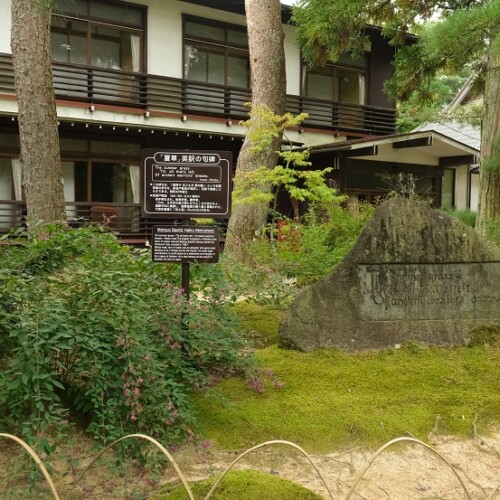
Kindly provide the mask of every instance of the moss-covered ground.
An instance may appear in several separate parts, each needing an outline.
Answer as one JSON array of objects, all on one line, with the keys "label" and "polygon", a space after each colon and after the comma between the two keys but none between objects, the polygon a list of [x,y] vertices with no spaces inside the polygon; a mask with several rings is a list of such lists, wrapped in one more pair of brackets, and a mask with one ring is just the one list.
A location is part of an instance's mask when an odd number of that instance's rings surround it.
[{"label": "moss-covered ground", "polygon": [[[269,382],[263,395],[249,388],[240,378],[232,378],[224,381],[196,401],[203,436],[213,441],[216,446],[232,449],[241,449],[272,439],[290,440],[302,446],[309,452],[324,452],[360,444],[376,446],[401,435],[411,435],[425,440],[431,431],[460,436],[470,436],[474,427],[483,434],[500,422],[500,347],[425,347],[410,345],[378,352],[350,354],[334,350],[322,350],[311,353],[282,350],[273,345],[256,351],[259,364],[272,372],[284,385],[280,390]],[[276,329],[279,315],[267,315],[266,308],[251,307],[256,320],[253,324],[249,313],[245,317],[246,327],[258,331],[263,317],[276,319]],[[266,322],[266,339],[273,326]]]},{"label": "moss-covered ground", "polygon": [[252,341],[257,348],[266,347],[278,343],[278,325],[283,313],[280,309],[270,306],[263,306],[253,302],[239,302],[235,304],[234,309],[238,316],[241,332],[244,336]]},{"label": "moss-covered ground", "polygon": [[[255,471],[245,470],[229,471],[220,483],[212,496],[213,500],[254,500],[261,499],[284,500],[317,500],[323,497],[303,487],[290,481],[275,476]],[[152,496],[151,500],[184,500],[189,498],[182,484],[169,492],[162,493]],[[195,498],[205,498],[217,479],[214,477],[191,485]]]}]

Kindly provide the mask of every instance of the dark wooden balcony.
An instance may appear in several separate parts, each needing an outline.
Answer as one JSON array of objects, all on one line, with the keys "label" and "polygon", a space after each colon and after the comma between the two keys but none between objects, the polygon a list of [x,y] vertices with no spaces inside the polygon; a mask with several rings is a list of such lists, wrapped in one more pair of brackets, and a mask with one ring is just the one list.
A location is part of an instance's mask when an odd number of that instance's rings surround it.
[{"label": "dark wooden balcony", "polygon": [[[117,235],[122,242],[137,245],[145,244],[147,240],[151,241],[152,226],[157,225],[166,225],[175,223],[173,219],[147,218],[141,216],[140,204],[129,204],[77,202],[66,202],[66,212],[68,225],[75,228],[91,224],[101,224]],[[26,207],[23,201],[0,200],[0,235],[8,233],[12,230],[22,228],[26,221]],[[225,233],[224,224],[221,220],[221,234]]]},{"label": "dark wooden balcony", "polygon": [[[153,75],[58,63],[53,63],[54,86],[57,99],[81,102],[91,104],[108,104],[154,112],[162,112],[180,115],[185,114],[216,117],[234,120],[240,120],[248,118],[248,109],[244,105],[251,100],[250,92],[236,88]],[[379,136],[395,133],[395,110],[315,99],[291,95],[287,95],[287,111],[296,114],[304,112],[310,116],[303,123],[303,127]],[[0,54],[0,93],[15,94],[11,54]]]}]

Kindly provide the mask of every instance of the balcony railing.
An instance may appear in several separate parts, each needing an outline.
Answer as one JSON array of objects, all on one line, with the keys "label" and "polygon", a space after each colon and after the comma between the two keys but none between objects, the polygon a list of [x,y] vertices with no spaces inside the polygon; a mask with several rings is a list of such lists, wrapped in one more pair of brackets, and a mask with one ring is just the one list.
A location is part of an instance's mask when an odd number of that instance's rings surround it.
[{"label": "balcony railing", "polygon": [[[53,63],[54,84],[56,97],[60,99],[84,102],[90,104],[104,103],[146,110],[183,114],[210,116],[239,120],[247,118],[248,109],[243,105],[251,99],[250,92],[243,89],[147,74],[113,70],[59,63]],[[395,132],[395,110],[362,105],[334,102],[291,95],[287,95],[287,111],[296,114],[304,112],[310,116],[303,123],[303,127],[351,132],[374,135],[387,135]],[[15,94],[11,54],[0,54],[0,93]]]},{"label": "balcony railing", "polygon": [[[147,218],[141,216],[140,204],[126,204],[87,202],[66,202],[66,214],[69,226],[75,228],[90,224],[100,224],[105,226],[119,237],[122,241],[139,244],[151,239],[152,227],[156,225],[166,225],[174,223],[173,219]],[[26,222],[26,206],[24,202],[8,200],[0,200],[0,235],[5,234],[14,229],[22,228]],[[221,234],[224,230],[221,226]]]}]

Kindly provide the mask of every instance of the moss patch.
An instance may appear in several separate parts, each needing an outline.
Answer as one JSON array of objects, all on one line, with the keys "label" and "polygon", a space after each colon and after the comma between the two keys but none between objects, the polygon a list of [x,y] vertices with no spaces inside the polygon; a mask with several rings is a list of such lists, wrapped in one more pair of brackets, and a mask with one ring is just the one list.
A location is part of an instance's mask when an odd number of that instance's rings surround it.
[{"label": "moss patch", "polygon": [[[274,476],[255,471],[247,470],[241,470],[239,471],[231,471],[225,476],[212,497],[215,500],[251,500],[262,499],[285,500],[317,500],[323,498],[311,491],[290,481]],[[194,497],[198,499],[204,498],[208,493],[215,482],[217,478],[211,478],[191,485]],[[179,486],[170,492],[152,496],[152,500],[183,500],[189,498],[183,486]]]},{"label": "moss patch", "polygon": [[249,389],[241,379],[228,379],[204,396],[198,397],[196,401],[203,436],[226,448],[246,448],[270,439],[292,440],[310,452],[326,452],[356,444],[379,445],[395,437],[408,433],[424,440],[437,424],[437,431],[443,434],[470,435],[474,418],[479,432],[486,432],[489,426],[500,424],[500,392],[497,387],[500,376],[500,348],[423,348],[415,344],[400,349],[358,354],[349,354],[334,350],[322,350],[309,353],[281,350],[274,346],[257,352],[257,357],[261,365],[271,369],[285,386],[280,390],[269,387],[263,395]]},{"label": "moss patch", "polygon": [[266,347],[277,343],[278,339],[278,328],[283,312],[275,307],[259,305],[251,302],[238,302],[234,307],[236,313],[239,319],[242,332],[244,336],[253,342],[256,348]]},{"label": "moss patch", "polygon": [[499,347],[500,345],[500,324],[482,324],[478,326],[471,330],[470,335],[470,344],[476,346],[483,346],[488,347],[492,346]]}]

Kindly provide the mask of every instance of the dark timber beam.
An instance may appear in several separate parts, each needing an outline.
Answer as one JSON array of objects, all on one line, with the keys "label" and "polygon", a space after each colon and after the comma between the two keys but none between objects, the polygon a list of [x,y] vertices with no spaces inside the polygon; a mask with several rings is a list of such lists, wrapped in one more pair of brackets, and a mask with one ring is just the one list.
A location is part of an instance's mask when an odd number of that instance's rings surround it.
[{"label": "dark timber beam", "polygon": [[457,166],[464,165],[470,165],[478,163],[478,157],[475,155],[463,155],[459,156],[455,156],[439,157],[439,165],[443,167]]},{"label": "dark timber beam", "polygon": [[360,148],[347,150],[339,152],[335,155],[341,158],[361,157],[366,156],[373,156],[378,154],[378,145],[374,145]]},{"label": "dark timber beam", "polygon": [[424,137],[412,139],[395,142],[393,144],[393,149],[402,149],[415,147],[428,146],[432,146],[432,136],[428,136]]}]

